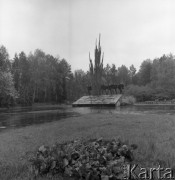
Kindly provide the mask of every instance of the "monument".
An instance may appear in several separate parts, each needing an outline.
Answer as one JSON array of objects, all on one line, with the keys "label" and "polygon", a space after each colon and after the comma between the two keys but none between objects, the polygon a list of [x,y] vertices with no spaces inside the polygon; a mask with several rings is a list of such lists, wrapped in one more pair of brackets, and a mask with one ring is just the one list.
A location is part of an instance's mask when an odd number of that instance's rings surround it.
[{"label": "monument", "polygon": [[99,36],[99,40],[97,45],[97,39],[96,42],[94,56],[94,64],[89,53],[89,59],[90,63],[89,66],[90,80],[91,84],[87,87],[88,95],[89,96],[84,96],[79,99],[72,104],[73,107],[86,106],[119,106],[121,101],[122,94],[101,94],[107,90],[111,93],[111,89],[115,89],[118,88],[122,89],[123,86],[120,88],[121,85],[102,85],[104,84],[103,75],[104,70],[103,67],[104,53],[102,54],[100,42],[100,34]]},{"label": "monument", "polygon": [[97,40],[96,43],[95,51],[94,55],[95,57],[94,61],[94,65],[93,63],[89,52],[89,59],[90,63],[89,67],[91,82],[92,91],[92,95],[100,95],[101,93],[101,85],[103,84],[102,81],[103,66],[104,52],[101,58],[101,53],[100,38],[100,34],[99,36],[99,42],[97,47]]}]

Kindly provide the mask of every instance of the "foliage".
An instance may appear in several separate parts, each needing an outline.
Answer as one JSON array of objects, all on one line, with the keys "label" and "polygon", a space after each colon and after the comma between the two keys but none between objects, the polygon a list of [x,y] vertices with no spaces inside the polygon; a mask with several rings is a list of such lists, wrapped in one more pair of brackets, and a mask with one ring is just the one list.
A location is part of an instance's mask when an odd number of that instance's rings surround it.
[{"label": "foliage", "polygon": [[65,59],[61,59],[53,57],[52,55],[46,54],[41,50],[37,49],[34,54],[30,53],[28,57],[22,52],[18,55],[16,54],[13,62],[12,63],[12,72],[14,77],[15,85],[16,90],[19,92],[19,103],[24,104],[31,104],[37,102],[62,102],[67,99],[67,89],[66,85],[68,80],[71,73],[71,68]]},{"label": "foliage", "polygon": [[160,58],[154,60],[153,63],[152,68],[152,72],[151,76],[152,80],[151,84],[153,88],[155,88],[160,93],[165,94],[170,97],[173,98],[175,97],[175,92],[174,94],[175,88],[175,60],[172,54],[166,56],[164,55]]},{"label": "foliage", "polygon": [[129,105],[133,105],[136,101],[135,97],[130,95],[123,95],[122,97],[121,106]]},{"label": "foliage", "polygon": [[104,76],[103,83],[106,84],[118,84],[118,79],[117,74],[118,72],[115,65],[113,63],[111,67],[108,63],[104,69],[103,78]]},{"label": "foliage", "polygon": [[[12,61],[10,61],[7,50],[4,46],[0,46],[0,64],[1,78],[0,82],[1,90],[1,106],[4,104],[10,104],[9,98],[15,100],[18,94],[18,103],[26,105],[39,102],[70,103],[84,95],[88,94],[87,86],[91,86],[94,90],[93,94],[99,94],[100,92],[101,85],[114,85],[123,83],[126,88],[126,94],[135,96],[138,101],[161,99],[175,99],[175,59],[172,54],[164,55],[160,58],[156,58],[152,60],[148,59],[142,62],[139,70],[137,71],[133,64],[128,68],[124,65],[118,67],[114,64],[110,65],[110,64],[103,65],[103,55],[101,58],[101,52],[100,39],[98,46],[96,44],[94,65],[90,57],[89,56],[90,64],[89,71],[85,72],[80,69],[72,73],[70,64],[64,59],[47,54],[40,49],[36,49],[34,52],[27,55],[23,52],[15,55]],[[6,94],[6,96],[2,96],[2,92]],[[5,84],[4,88],[2,88],[4,82]]]},{"label": "foliage", "polygon": [[129,162],[133,161],[133,150],[138,147],[135,145],[129,146],[124,144],[119,140],[106,140],[101,138],[97,139],[85,141],[74,141],[61,144],[57,144],[52,147],[41,146],[35,155],[30,159],[32,170],[35,176],[42,175],[53,175],[58,174],[62,176],[66,176],[71,177],[77,179],[120,179],[126,176],[125,171],[122,167]]},{"label": "foliage", "polygon": [[149,59],[142,62],[139,72],[135,75],[136,80],[137,81],[132,83],[136,85],[134,86],[130,86],[128,87],[126,92],[129,94],[130,93],[136,97],[138,101],[154,100],[158,99],[161,100],[174,99],[175,97],[175,60],[174,55],[171,54],[167,55],[163,55],[163,56],[159,58],[155,58],[153,61]]},{"label": "foliage", "polygon": [[152,65],[152,61],[148,59],[148,60],[143,61],[140,67],[140,69],[138,73],[139,75],[139,85],[145,85],[150,83],[151,81],[151,75]]},{"label": "foliage", "polygon": [[14,87],[13,79],[11,73],[9,72],[4,72],[0,71],[0,106],[9,106],[9,104],[13,103],[14,99],[18,97],[18,95]]},{"label": "foliage", "polygon": [[132,85],[133,84],[135,84],[137,80],[136,79],[136,69],[133,64],[129,67],[129,72]]},{"label": "foliage", "polygon": [[6,46],[0,46],[0,70],[2,71],[6,71],[10,69],[10,66],[9,55],[6,48],[4,47]]},{"label": "foliage", "polygon": [[9,107],[9,105],[14,103],[15,100],[18,96],[16,89],[15,91],[14,83],[12,75],[10,71],[11,67],[9,59],[9,56],[7,51],[5,47],[3,46],[1,46],[0,49],[0,106],[4,106]]},{"label": "foliage", "polygon": [[128,68],[124,65],[122,65],[122,66],[118,68],[118,74],[119,82],[124,84],[127,85],[130,83],[130,73]]},{"label": "foliage", "polygon": [[153,89],[152,89],[148,86],[143,86],[133,85],[129,85],[125,91],[125,94],[128,95],[133,95],[136,99],[137,101],[141,101],[154,100],[151,98],[154,98],[154,93]]},{"label": "foliage", "polygon": [[[67,89],[69,89],[69,95],[72,91],[72,96],[71,98],[75,100],[76,100],[82,96],[87,92],[87,84],[90,84],[90,79],[88,75],[88,73],[87,75],[84,71],[80,70],[76,70],[73,75],[73,76],[70,81],[72,86],[72,87]],[[69,82],[68,86],[70,84]],[[70,97],[69,98],[70,100]]]}]

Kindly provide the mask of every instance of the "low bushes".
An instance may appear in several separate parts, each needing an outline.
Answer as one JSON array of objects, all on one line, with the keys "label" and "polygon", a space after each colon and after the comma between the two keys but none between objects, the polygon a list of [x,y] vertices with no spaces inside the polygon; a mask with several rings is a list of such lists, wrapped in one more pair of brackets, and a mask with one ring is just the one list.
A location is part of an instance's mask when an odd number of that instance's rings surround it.
[{"label": "low bushes", "polygon": [[136,101],[137,100],[133,97],[135,96],[131,96],[127,95],[129,96],[125,95],[122,97],[121,106],[129,105],[133,105]]},{"label": "low bushes", "polygon": [[174,91],[172,91],[168,86],[166,89],[160,88],[154,88],[150,85],[142,86],[134,85],[130,85],[126,87],[125,92],[124,94],[128,96],[134,96],[136,98],[137,102],[150,101],[160,100],[158,101],[166,100],[170,100],[175,99],[175,95]]},{"label": "low bushes", "polygon": [[34,176],[51,176],[58,175],[63,178],[67,177],[71,177],[73,179],[97,179],[95,180],[101,179],[105,180],[112,179],[122,179],[126,174],[124,167],[125,163],[132,162],[134,158],[133,155],[133,151],[138,146],[134,145],[129,146],[123,143],[119,140],[106,140],[102,139],[97,139],[85,141],[81,140],[74,141],[61,144],[56,144],[51,147],[41,146],[35,154],[30,158],[31,168],[32,172]]},{"label": "low bushes", "polygon": [[127,95],[131,95],[135,97],[138,102],[143,101],[152,100],[153,98],[154,90],[147,86],[139,86],[135,85],[131,85],[127,87],[125,91],[126,96]]}]

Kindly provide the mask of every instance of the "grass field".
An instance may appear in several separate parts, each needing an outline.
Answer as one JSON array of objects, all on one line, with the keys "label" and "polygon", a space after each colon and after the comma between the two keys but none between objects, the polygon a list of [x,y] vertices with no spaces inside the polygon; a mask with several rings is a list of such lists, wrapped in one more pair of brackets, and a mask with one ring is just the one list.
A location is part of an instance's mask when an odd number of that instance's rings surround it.
[{"label": "grass field", "polygon": [[[68,118],[55,122],[32,126],[6,131],[0,133],[0,179],[6,180],[13,179],[32,179],[28,169],[28,161],[26,160],[30,152],[36,151],[41,145],[51,145],[55,143],[80,138],[94,138],[99,137],[110,138],[119,137],[121,140],[130,142],[128,144],[134,143],[138,145],[138,148],[135,153],[136,162],[140,163],[147,166],[152,166],[158,163],[163,166],[167,166],[173,168],[175,167],[175,155],[174,151],[175,147],[175,117],[170,115],[133,114],[113,114],[109,112],[108,114],[102,112],[100,113],[88,114],[77,117]],[[43,177],[38,179],[44,179]]]}]

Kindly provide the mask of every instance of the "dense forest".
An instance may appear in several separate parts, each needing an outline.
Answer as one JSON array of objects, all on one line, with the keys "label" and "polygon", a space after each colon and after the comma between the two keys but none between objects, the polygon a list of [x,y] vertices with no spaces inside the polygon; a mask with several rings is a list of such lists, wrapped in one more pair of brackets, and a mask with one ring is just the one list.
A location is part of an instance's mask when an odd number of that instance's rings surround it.
[{"label": "dense forest", "polygon": [[[87,90],[87,86],[90,85],[90,71],[85,72],[82,70],[77,70],[72,72],[70,64],[64,59],[47,54],[41,50],[38,49],[28,55],[23,52],[16,54],[13,59],[9,59],[9,55],[6,47],[2,46],[0,48],[0,107],[19,104],[24,105],[31,105],[34,103],[69,103],[88,93]],[[175,57],[171,54],[169,54],[152,60],[148,59],[142,62],[139,70],[137,71],[133,64],[129,68],[124,65],[120,67],[116,67],[115,64],[109,65],[108,63],[103,69],[102,76],[103,84],[109,85],[110,84],[116,84],[123,83],[125,86],[124,94],[135,95],[137,101],[173,99],[175,98]]]}]

